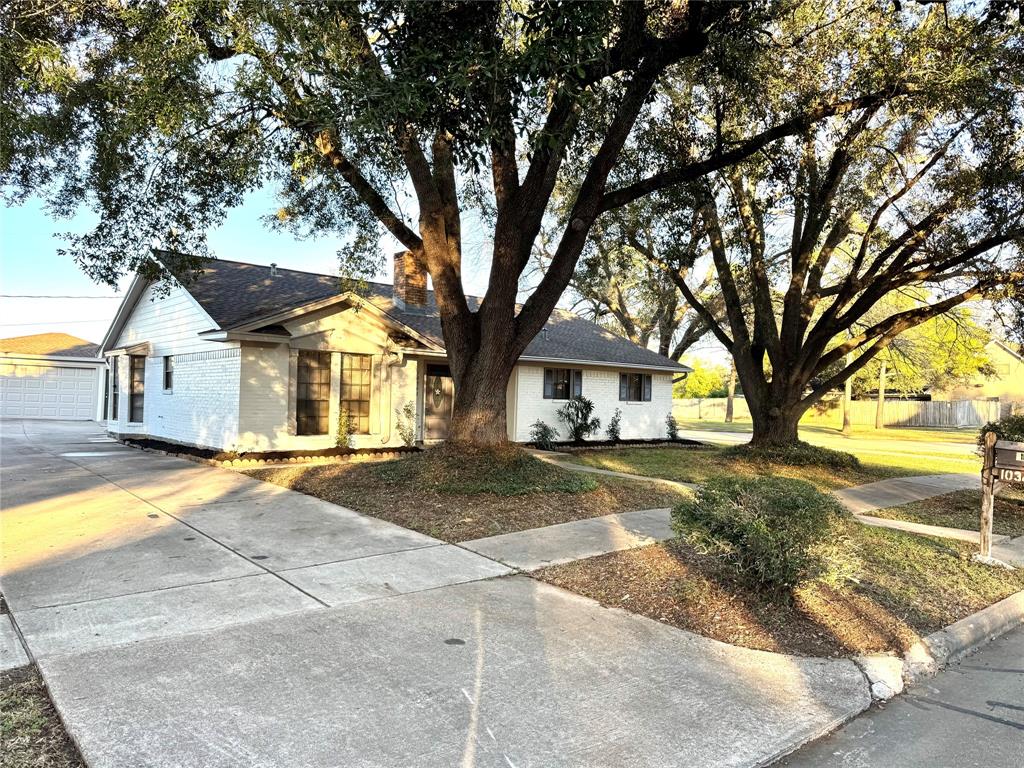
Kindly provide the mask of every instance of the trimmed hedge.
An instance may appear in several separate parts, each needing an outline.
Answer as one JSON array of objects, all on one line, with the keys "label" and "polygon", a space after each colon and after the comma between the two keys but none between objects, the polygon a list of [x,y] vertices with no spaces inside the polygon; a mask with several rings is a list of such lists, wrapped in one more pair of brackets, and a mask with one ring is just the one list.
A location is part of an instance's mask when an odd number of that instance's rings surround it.
[{"label": "trimmed hedge", "polygon": [[754,586],[780,592],[791,589],[803,581],[821,577],[836,579],[851,566],[839,554],[838,545],[844,540],[845,510],[834,497],[822,493],[805,481],[783,478],[755,478],[721,477],[712,479],[701,485],[693,498],[678,505],[673,512],[673,525],[678,535],[701,552],[719,557],[731,565],[742,579]]},{"label": "trimmed hedge", "polygon": [[983,447],[985,433],[991,431],[996,433],[999,440],[1020,441],[1024,441],[1024,414],[1008,416],[998,421],[990,422],[981,427],[977,443],[979,447]]}]

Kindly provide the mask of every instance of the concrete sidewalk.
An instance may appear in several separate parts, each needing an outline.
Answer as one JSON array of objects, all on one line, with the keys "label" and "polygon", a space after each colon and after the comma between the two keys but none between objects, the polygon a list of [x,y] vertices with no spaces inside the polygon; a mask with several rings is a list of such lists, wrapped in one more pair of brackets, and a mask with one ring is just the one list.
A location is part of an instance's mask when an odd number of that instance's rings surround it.
[{"label": "concrete sidewalk", "polygon": [[669,508],[613,514],[462,542],[462,547],[520,570],[529,571],[552,565],[646,545],[673,536]]},{"label": "concrete sidewalk", "polygon": [[0,556],[0,583],[11,610],[35,658],[177,635],[510,573],[509,567],[404,528],[232,472],[103,442],[95,425],[42,422],[2,422],[3,546]]},{"label": "concrete sidewalk", "polygon": [[[105,442],[94,425],[2,421],[3,523],[2,586],[66,726],[93,768],[131,766],[677,766],[756,766],[817,736],[869,706],[864,678],[851,661],[797,658],[732,647],[590,601],[522,576],[501,577],[510,568],[478,554],[234,473],[140,452]],[[623,530],[665,524],[640,515],[620,521]]]},{"label": "concrete sidewalk", "polygon": [[980,475],[972,473],[946,474],[900,478],[892,478],[833,492],[835,496],[854,514],[861,515],[872,511],[901,505],[960,490],[980,488]]}]

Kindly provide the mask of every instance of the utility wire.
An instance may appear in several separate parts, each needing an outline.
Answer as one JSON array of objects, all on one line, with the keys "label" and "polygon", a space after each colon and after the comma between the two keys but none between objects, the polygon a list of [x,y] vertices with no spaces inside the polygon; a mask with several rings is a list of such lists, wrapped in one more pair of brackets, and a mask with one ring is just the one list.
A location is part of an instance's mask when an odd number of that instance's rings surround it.
[{"label": "utility wire", "polygon": [[106,323],[110,321],[108,318],[100,318],[98,319],[71,319],[63,321],[41,322],[17,323],[0,323],[0,327],[23,327],[32,326],[55,325],[69,325],[75,323],[95,323],[102,322]]},{"label": "utility wire", "polygon": [[44,299],[120,299],[124,297],[119,295],[108,296],[86,295],[35,295],[13,294],[0,294],[0,298],[21,298]]}]

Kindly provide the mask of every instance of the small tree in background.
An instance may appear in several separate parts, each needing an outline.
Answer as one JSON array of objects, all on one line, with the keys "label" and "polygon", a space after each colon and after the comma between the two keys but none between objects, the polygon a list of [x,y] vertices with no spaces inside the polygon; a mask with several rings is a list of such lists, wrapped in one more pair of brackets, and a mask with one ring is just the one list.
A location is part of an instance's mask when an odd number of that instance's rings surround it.
[{"label": "small tree in background", "polygon": [[566,426],[568,433],[568,438],[573,442],[582,442],[590,435],[600,429],[600,419],[593,416],[594,406],[593,402],[587,398],[578,395],[573,397],[561,408],[557,412],[559,418]]},{"label": "small tree in background", "polygon": [[612,417],[609,422],[606,430],[606,434],[609,441],[616,442],[620,441],[620,430],[622,413],[620,408],[616,408]]}]

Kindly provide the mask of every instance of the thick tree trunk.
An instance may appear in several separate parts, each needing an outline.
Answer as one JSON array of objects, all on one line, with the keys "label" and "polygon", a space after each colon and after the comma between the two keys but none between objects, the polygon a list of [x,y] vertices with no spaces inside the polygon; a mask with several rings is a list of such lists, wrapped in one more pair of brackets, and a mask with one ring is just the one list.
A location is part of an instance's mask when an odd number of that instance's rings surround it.
[{"label": "thick tree trunk", "polygon": [[513,355],[500,355],[493,352],[486,355],[479,355],[455,384],[455,398],[448,439],[449,443],[469,447],[495,447],[508,443],[506,404],[506,395],[510,376],[515,360]]},{"label": "thick tree trunk", "polygon": [[805,409],[798,404],[794,403],[783,407],[761,408],[751,406],[751,412],[753,419],[753,432],[750,445],[760,447],[771,447],[792,445],[798,442],[798,423]]}]

